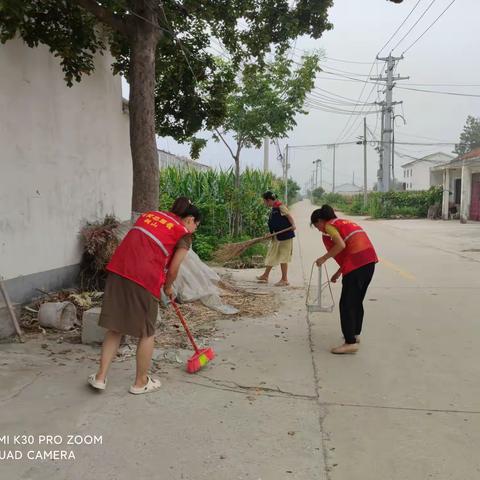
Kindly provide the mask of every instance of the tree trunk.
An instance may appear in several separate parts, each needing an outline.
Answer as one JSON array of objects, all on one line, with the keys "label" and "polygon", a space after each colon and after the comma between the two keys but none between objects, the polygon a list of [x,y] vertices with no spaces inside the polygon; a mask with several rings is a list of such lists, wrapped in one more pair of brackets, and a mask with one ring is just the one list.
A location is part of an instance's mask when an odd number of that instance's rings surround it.
[{"label": "tree trunk", "polygon": [[130,141],[133,169],[132,213],[158,209],[159,197],[159,168],[155,129],[155,58],[156,48],[161,36],[159,30],[153,26],[157,20],[151,7],[147,9],[144,0],[134,2],[136,11],[152,23],[136,18],[135,27],[131,40],[131,56],[129,76],[130,89],[129,104],[130,126]]}]

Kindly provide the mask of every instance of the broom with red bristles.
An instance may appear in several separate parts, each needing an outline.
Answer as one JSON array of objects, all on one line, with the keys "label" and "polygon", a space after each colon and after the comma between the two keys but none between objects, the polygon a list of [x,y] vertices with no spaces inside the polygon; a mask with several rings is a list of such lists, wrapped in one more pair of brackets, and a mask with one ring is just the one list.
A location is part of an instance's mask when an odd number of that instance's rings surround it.
[{"label": "broom with red bristles", "polygon": [[195,351],[195,353],[188,359],[186,368],[188,373],[194,373],[200,370],[204,366],[211,360],[215,359],[215,354],[214,350],[210,347],[202,349],[198,348],[184,317],[172,296],[171,299],[171,303],[186,332],[187,335]]},{"label": "broom with red bristles", "polygon": [[279,234],[287,232],[294,229],[290,227],[280,231],[265,235],[265,236],[241,242],[225,244],[220,247],[213,255],[214,260],[223,263],[228,261],[243,254],[248,248],[255,244],[263,242],[272,238]]}]

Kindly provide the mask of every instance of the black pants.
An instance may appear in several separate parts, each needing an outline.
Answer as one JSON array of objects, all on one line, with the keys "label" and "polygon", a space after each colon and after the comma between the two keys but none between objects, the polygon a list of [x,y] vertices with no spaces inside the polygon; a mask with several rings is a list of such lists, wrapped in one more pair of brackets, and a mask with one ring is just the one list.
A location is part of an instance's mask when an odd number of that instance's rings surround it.
[{"label": "black pants", "polygon": [[361,333],[364,314],[363,303],[367,290],[373,276],[375,268],[375,263],[370,263],[349,273],[342,278],[342,290],[339,308],[340,306],[341,328],[345,339],[345,343],[352,344],[356,343],[355,336]]}]

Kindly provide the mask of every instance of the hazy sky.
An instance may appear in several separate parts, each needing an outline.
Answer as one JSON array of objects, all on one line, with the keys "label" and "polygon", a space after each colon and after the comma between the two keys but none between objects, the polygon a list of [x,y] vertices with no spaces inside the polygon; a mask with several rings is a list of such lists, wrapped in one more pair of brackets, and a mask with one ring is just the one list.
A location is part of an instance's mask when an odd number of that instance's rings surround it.
[{"label": "hazy sky", "polygon": [[[336,75],[345,75],[363,80],[369,72],[376,55],[416,4],[418,0],[406,0],[398,5],[385,0],[337,0],[328,15],[335,28],[318,41],[303,37],[296,42],[297,56],[301,50],[323,49],[327,58],[322,63],[323,69],[336,74],[319,73],[315,86],[329,92],[316,90],[315,95],[341,96],[357,100],[365,84]],[[396,85],[405,87],[480,95],[480,74],[478,24],[480,17],[480,0],[456,0],[450,8],[426,34],[407,52],[394,73],[411,78]],[[480,117],[480,97],[467,97],[403,90],[395,87],[393,94],[395,101],[403,101],[403,106],[397,106],[394,113],[404,115],[407,122],[405,126],[399,117],[396,121],[396,142],[457,142],[468,114]],[[363,132],[363,117],[310,110],[309,115],[297,117],[297,126],[281,144],[298,145],[352,141]],[[323,177],[327,190],[332,186],[332,151],[323,147],[315,149],[292,149],[291,154],[291,176],[303,187],[310,177],[313,169],[312,161],[318,158],[324,159]],[[363,150],[361,146],[354,145],[337,148],[336,185],[351,182],[354,174],[356,184],[363,185]],[[393,52],[397,57],[418,38],[452,1],[436,0],[431,8]],[[211,141],[202,153],[200,161],[215,167],[227,168],[233,164],[225,146]],[[420,0],[419,4],[406,23],[382,52],[382,56],[388,53],[408,31],[430,4],[432,0]],[[398,145],[398,152],[417,157],[438,151],[451,152],[454,146],[418,146]],[[263,164],[263,150],[250,150],[243,153],[242,165],[261,168]],[[369,146],[368,172],[369,186],[376,180],[379,155]],[[163,138],[158,140],[160,147],[173,153],[188,154],[188,147],[176,144],[172,139]],[[368,83],[361,98],[364,102],[371,91],[370,101],[377,101],[377,87]],[[273,172],[280,173],[282,168],[276,158],[275,148],[270,146],[270,165]],[[366,116],[369,128],[379,134],[380,129],[377,114]],[[384,71],[384,62],[373,65],[372,75]],[[397,166],[410,160],[398,156],[395,160]],[[346,110],[352,110],[353,106],[335,105]],[[346,63],[332,59],[337,59],[362,63]],[[402,170],[398,166],[396,175],[400,178]],[[461,86],[457,84],[467,84],[476,86]]]}]

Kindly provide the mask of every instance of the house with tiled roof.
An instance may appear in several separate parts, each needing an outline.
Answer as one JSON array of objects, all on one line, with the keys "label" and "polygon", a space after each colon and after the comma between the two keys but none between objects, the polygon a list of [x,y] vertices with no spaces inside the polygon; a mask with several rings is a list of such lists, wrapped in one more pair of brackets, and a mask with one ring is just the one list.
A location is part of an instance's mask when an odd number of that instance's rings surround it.
[{"label": "house with tiled roof", "polygon": [[449,162],[432,168],[432,172],[441,173],[443,178],[442,219],[459,218],[463,223],[469,220],[480,221],[480,148],[476,148],[461,156],[455,158]]}]

